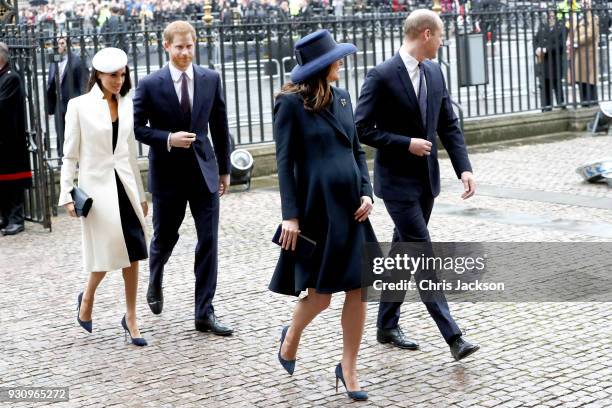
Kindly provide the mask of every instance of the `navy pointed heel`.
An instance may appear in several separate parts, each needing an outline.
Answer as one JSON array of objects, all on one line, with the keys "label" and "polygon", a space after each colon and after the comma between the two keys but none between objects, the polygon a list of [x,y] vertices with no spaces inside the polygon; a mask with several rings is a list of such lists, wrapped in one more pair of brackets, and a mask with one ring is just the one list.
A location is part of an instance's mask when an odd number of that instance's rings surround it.
[{"label": "navy pointed heel", "polygon": [[295,368],[295,364],[296,360],[286,360],[281,357],[281,350],[286,334],[288,330],[289,326],[285,326],[282,330],[279,349],[278,354],[278,359],[283,368],[291,375],[293,374]]},{"label": "navy pointed heel", "polygon": [[125,315],[124,315],[122,319],[121,324],[124,330],[124,340],[127,341],[127,335],[129,334],[132,345],[133,344],[140,347],[148,345],[147,341],[143,338],[133,338],[128,327],[126,322]]},{"label": "navy pointed heel", "polygon": [[83,292],[82,292],[78,295],[77,302],[77,321],[81,327],[90,333],[92,333],[93,327],[92,320],[86,321],[81,320],[79,316],[80,312],[81,302],[82,302]]},{"label": "navy pointed heel", "polygon": [[335,367],[336,383],[336,392],[338,392],[338,385],[341,380],[347,392],[348,397],[356,401],[366,401],[368,398],[368,393],[362,390],[356,391],[350,391],[346,388],[346,384],[343,375],[341,363],[340,363]]}]

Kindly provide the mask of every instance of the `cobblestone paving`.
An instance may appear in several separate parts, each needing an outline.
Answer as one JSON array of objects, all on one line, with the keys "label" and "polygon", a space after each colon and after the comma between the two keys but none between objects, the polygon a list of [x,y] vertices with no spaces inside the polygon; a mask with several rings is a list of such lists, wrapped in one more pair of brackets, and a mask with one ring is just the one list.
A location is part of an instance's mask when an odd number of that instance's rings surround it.
[{"label": "cobblestone paving", "polygon": [[[70,386],[70,401],[55,406],[201,407],[216,406],[342,406],[351,403],[345,395],[335,392],[333,369],[341,355],[340,313],[344,295],[334,295],[331,307],[316,319],[304,334],[293,378],[286,375],[276,360],[280,327],[288,322],[296,299],[270,293],[267,287],[279,250],[269,241],[280,218],[278,191],[262,189],[246,193],[233,193],[222,199],[219,282],[215,305],[221,321],[236,328],[234,337],[220,338],[193,330],[193,252],[196,241],[193,221],[188,215],[165,275],[165,309],[161,316],[152,316],[144,300],[149,266],[142,264],[138,307],[141,331],[151,345],[142,349],[124,344],[120,320],[123,313],[123,286],[120,272],[110,273],[98,290],[94,312],[94,334],[85,333],[75,322],[75,299],[87,277],[81,272],[79,223],[63,214],[55,218],[51,234],[29,223],[25,234],[0,238],[0,345],[0,386]],[[451,310],[468,338],[481,344],[481,350],[461,363],[453,362],[447,347],[422,304],[404,304],[401,323],[409,336],[420,340],[421,351],[404,351],[377,344],[375,337],[376,304],[370,304],[359,364],[360,379],[371,399],[362,406],[399,407],[560,407],[608,407],[612,405],[612,309],[609,303],[452,303]],[[462,201],[448,159],[440,161],[446,190],[439,198],[429,227],[435,241],[611,241],[606,228],[612,225],[612,210],[477,195],[469,201]],[[612,197],[612,190],[604,185],[586,185],[574,172],[574,166],[609,153],[612,137],[584,137],[559,142],[515,147],[471,155],[479,183],[504,187],[539,190],[594,197]],[[392,226],[380,200],[376,201],[372,221],[380,240],[390,240]],[[585,228],[563,228],[569,222]],[[33,402],[13,406],[43,406]],[[568,222],[537,222],[533,220],[559,220]]]}]

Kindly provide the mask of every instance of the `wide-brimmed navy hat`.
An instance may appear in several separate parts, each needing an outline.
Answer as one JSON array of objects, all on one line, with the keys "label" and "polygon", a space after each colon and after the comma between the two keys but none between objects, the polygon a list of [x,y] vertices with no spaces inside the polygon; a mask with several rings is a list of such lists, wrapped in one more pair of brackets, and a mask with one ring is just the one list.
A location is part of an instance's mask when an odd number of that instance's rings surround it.
[{"label": "wide-brimmed navy hat", "polygon": [[354,45],[349,43],[336,43],[328,30],[322,29],[307,35],[296,42],[294,51],[297,64],[291,72],[291,81],[297,83],[305,81],[330,65],[334,62],[356,52],[358,48]]}]

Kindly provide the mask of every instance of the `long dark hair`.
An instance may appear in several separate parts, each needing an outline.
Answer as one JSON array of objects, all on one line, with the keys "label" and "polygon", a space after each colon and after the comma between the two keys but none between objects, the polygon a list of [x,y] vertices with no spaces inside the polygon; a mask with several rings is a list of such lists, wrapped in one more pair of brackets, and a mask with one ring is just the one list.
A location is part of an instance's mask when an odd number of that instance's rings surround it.
[{"label": "long dark hair", "polygon": [[312,77],[302,82],[298,83],[288,82],[282,87],[280,92],[276,96],[287,94],[297,94],[302,97],[305,110],[310,111],[318,112],[328,107],[332,101],[332,92],[331,87],[327,79],[331,66],[331,65]]},{"label": "long dark hair", "polygon": [[[93,87],[96,83],[102,91],[103,90],[103,86],[98,76],[101,72],[92,67],[91,70],[91,74],[87,86],[88,93]],[[130,72],[129,68],[126,64],[125,78],[124,82],[120,90],[120,94],[122,97],[128,94],[132,87],[131,83]]]}]

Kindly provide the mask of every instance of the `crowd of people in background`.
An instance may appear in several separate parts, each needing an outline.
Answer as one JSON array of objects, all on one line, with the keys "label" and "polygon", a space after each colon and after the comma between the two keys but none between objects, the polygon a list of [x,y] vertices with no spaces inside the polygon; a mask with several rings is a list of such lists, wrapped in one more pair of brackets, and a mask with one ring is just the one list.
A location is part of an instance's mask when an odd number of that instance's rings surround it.
[{"label": "crowd of people in background", "polygon": [[[163,23],[178,17],[193,19],[202,18],[206,0],[79,0],[69,1],[58,0],[52,3],[24,8],[19,13],[20,24],[28,26],[54,22],[61,30],[71,21],[81,21],[85,28],[94,28],[101,29],[113,14],[125,20],[142,22],[146,20],[154,22]],[[430,7],[433,2],[426,0],[210,0],[211,12],[214,18],[226,24],[230,24],[238,20],[247,23],[270,19],[276,21],[284,21],[296,18],[305,20],[313,17],[330,16],[361,15],[365,13],[396,12],[407,11],[421,7]],[[555,6],[555,1],[534,2],[515,0],[440,0],[441,13],[455,13],[462,15],[472,12],[480,12],[510,10],[520,3],[528,7]]]},{"label": "crowd of people in background", "polygon": [[[567,97],[563,92],[563,82],[577,84],[582,103],[588,105],[597,100],[597,74],[601,60],[593,50],[597,50],[602,37],[607,38],[612,20],[601,6],[609,6],[607,0],[558,0],[550,2],[522,2],[522,6],[549,10],[544,13],[528,14],[536,19],[524,19],[523,24],[533,24],[533,41],[535,60],[535,72],[538,79],[543,110],[550,110],[552,106],[563,105]],[[202,17],[207,0],[75,0],[75,3],[61,2],[21,10],[20,24],[34,25],[49,22],[63,32],[69,20],[81,21],[84,29],[93,29],[105,34],[106,45],[129,50],[123,33],[129,21],[140,23],[144,21],[163,24],[172,19],[180,18],[196,20]],[[223,24],[232,24],[237,22],[254,23],[262,21],[288,21],[295,18],[307,21],[322,15],[345,16],[345,1],[351,16],[359,12],[402,11],[406,8],[421,6],[421,0],[214,0],[209,3],[213,17]],[[458,21],[455,27],[474,33],[484,33],[487,41],[495,42],[503,25],[497,20],[502,2],[498,0],[441,0],[442,13],[456,13]],[[516,29],[519,25],[509,24],[509,28]],[[520,6],[516,2],[515,11]]]},{"label": "crowd of people in background", "polygon": [[[83,1],[77,0],[73,2],[60,2],[22,9],[19,14],[20,24],[35,25],[47,22],[54,22],[61,27],[65,26],[69,20],[82,20],[85,25],[91,27],[102,27],[114,12],[125,19],[140,20],[149,20],[163,22],[176,17],[188,16],[193,18],[200,16],[204,13],[205,0],[91,0]],[[229,23],[236,19],[250,21],[269,18],[284,20],[298,17],[303,18],[325,15],[343,16],[345,0],[210,0],[211,12],[216,19]],[[351,2],[351,13],[358,13],[373,9],[382,9],[393,11],[393,2],[398,2],[398,0],[374,0],[366,3],[366,0],[355,0]],[[426,2],[418,0],[399,0],[400,4],[394,8],[398,11],[404,10],[411,6],[415,7]]]}]

